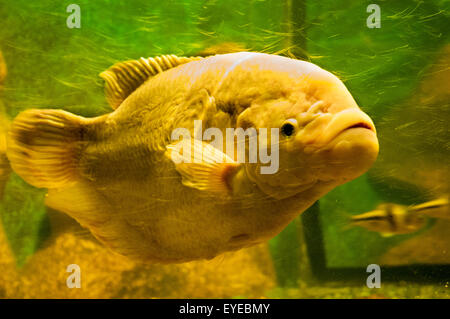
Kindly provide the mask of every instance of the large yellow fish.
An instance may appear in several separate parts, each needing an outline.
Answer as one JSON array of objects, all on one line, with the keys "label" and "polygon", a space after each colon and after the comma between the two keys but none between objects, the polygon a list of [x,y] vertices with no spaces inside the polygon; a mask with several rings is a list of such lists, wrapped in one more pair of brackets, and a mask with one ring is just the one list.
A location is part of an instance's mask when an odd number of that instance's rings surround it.
[{"label": "large yellow fish", "polygon": [[[60,110],[26,110],[16,117],[9,132],[7,154],[15,171],[31,185],[48,189],[46,204],[71,216],[88,229],[102,242],[118,253],[140,260],[167,263],[212,258],[221,253],[260,243],[276,235],[292,220],[330,190],[363,174],[374,162],[378,153],[378,143],[373,122],[358,106],[342,82],[334,75],[310,63],[280,56],[249,52],[241,52],[205,57],[184,58],[171,55],[118,63],[100,75],[106,80],[106,96],[114,112],[95,118],[85,118]],[[262,173],[262,169],[270,164],[259,158],[256,162],[237,160],[233,149],[214,148],[208,141],[172,140],[172,134],[178,128],[185,128],[194,136],[200,136],[209,128],[217,128],[225,134],[227,128],[277,129],[279,142],[270,139],[258,144],[267,155],[279,148],[278,168],[270,173]],[[193,146],[193,152],[173,152],[186,143]],[[191,154],[201,154],[200,161],[187,163]],[[194,130],[194,119],[203,121],[200,132]],[[257,140],[265,140],[258,134]]]}]

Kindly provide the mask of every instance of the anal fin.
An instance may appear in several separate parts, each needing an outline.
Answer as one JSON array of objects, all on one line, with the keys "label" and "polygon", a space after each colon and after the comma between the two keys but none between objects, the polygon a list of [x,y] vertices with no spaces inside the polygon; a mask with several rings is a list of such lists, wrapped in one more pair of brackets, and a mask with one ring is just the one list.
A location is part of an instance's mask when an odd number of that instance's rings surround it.
[{"label": "anal fin", "polygon": [[61,189],[50,189],[46,196],[45,203],[48,207],[66,214],[78,221],[81,225],[90,229],[98,227],[109,219],[113,213],[112,208],[108,202],[86,181],[80,181]]}]

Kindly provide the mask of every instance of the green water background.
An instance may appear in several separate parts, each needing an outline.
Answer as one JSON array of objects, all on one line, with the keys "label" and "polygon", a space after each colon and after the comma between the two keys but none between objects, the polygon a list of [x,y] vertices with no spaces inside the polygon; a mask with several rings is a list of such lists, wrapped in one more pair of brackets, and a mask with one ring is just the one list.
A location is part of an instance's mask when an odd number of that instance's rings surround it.
[{"label": "green water background", "polygon": [[[402,108],[435,60],[440,49],[448,43],[449,13],[449,1],[438,0],[426,1],[413,0],[375,1],[381,8],[381,29],[369,29],[366,24],[368,1],[353,0],[345,1],[256,1],[152,1],[75,1],[81,7],[81,29],[70,29],[65,25],[68,14],[65,9],[72,1],[10,1],[0,0],[0,47],[7,62],[9,71],[3,95],[8,114],[12,118],[26,108],[59,108],[85,116],[94,116],[111,111],[103,96],[102,80],[97,75],[118,61],[165,54],[187,55],[222,42],[237,42],[255,51],[290,54],[306,59],[338,75],[345,83],[363,110],[373,118],[375,123],[384,122],[389,124],[389,115],[393,108]],[[327,264],[334,267],[361,266],[371,263],[388,248],[416,234],[385,239],[361,229],[341,230],[346,216],[371,210],[380,202],[391,201],[407,204],[429,200],[427,194],[421,188],[394,184],[388,175],[374,179],[370,173],[336,189],[320,200],[320,221],[323,234]],[[19,267],[31,256],[50,232],[43,201],[44,191],[33,188],[13,174],[8,183],[5,197],[0,206],[3,224]],[[301,216],[269,243],[280,286],[294,286],[300,276],[301,250],[301,235],[298,230]],[[434,146],[432,150],[439,161],[449,157],[448,143],[446,148]],[[427,145],[436,145],[446,141],[448,135],[440,129]],[[424,124],[443,127],[441,122]],[[436,110],[436,119],[443,114]],[[410,137],[416,139],[423,138],[419,135]]]}]

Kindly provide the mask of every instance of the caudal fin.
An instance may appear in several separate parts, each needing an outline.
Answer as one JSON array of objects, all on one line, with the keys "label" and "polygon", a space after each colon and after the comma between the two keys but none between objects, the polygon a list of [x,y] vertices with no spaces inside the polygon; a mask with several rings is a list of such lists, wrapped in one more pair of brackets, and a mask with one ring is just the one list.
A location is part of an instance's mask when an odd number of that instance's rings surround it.
[{"label": "caudal fin", "polygon": [[0,90],[2,86],[7,74],[7,67],[1,51],[0,52]]},{"label": "caudal fin", "polygon": [[450,195],[446,194],[437,199],[417,205],[411,207],[410,210],[426,216],[434,218],[445,219],[449,220],[450,218],[449,196]]},{"label": "caudal fin", "polygon": [[0,201],[3,195],[4,188],[9,176],[11,170],[10,167],[9,162],[6,155],[6,136],[9,125],[9,122],[4,111],[3,112],[2,107],[0,103]]},{"label": "caudal fin", "polygon": [[7,139],[7,156],[14,171],[31,185],[41,188],[58,188],[76,181],[77,176],[76,171],[79,153],[82,146],[85,133],[83,123],[85,119],[62,110],[45,110],[31,109],[20,113],[14,120],[10,128]]}]

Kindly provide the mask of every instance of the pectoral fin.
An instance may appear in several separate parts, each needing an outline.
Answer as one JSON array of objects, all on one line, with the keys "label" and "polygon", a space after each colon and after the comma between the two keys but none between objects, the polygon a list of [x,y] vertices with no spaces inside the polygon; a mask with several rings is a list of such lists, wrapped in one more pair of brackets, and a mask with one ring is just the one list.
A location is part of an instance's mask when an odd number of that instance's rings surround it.
[{"label": "pectoral fin", "polygon": [[177,171],[181,174],[183,185],[207,192],[227,194],[232,191],[231,186],[231,180],[238,168],[240,164],[233,160],[224,153],[207,143],[195,139],[188,140],[184,140],[167,146],[166,156],[174,162]]}]

